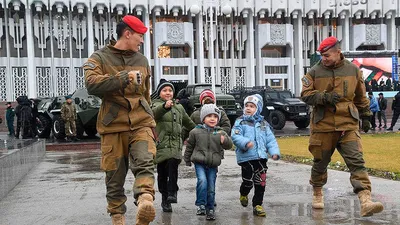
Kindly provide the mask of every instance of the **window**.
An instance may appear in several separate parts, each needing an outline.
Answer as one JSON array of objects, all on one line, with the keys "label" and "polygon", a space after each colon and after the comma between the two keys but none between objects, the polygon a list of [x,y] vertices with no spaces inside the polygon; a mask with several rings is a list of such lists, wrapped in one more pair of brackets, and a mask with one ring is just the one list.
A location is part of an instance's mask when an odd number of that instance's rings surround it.
[{"label": "window", "polygon": [[190,48],[187,46],[162,46],[158,47],[158,57],[161,58],[189,58],[189,56]]},{"label": "window", "polygon": [[274,46],[264,46],[261,50],[261,57],[277,58],[284,57],[288,57],[286,53],[287,51],[285,46],[280,47]]},{"label": "window", "polygon": [[271,79],[271,88],[278,90],[282,90],[283,88],[282,83],[282,79]]},{"label": "window", "polygon": [[287,68],[289,67],[285,66],[265,66],[265,74],[287,74]]},{"label": "window", "polygon": [[173,66],[163,66],[163,74],[166,75],[187,75],[188,73],[188,68],[187,66],[183,67],[175,66],[177,67]]}]

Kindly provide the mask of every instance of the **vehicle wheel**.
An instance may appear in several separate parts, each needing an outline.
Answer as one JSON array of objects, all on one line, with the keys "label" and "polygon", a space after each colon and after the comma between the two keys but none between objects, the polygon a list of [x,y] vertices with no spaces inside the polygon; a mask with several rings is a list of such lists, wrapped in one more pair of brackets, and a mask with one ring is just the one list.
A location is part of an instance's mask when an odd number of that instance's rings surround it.
[{"label": "vehicle wheel", "polygon": [[76,121],[76,133],[78,138],[82,138],[85,130],[84,129],[83,125],[80,119],[78,118]]},{"label": "vehicle wheel", "polygon": [[60,115],[56,115],[53,117],[53,121],[52,130],[53,134],[56,139],[65,139],[66,134],[65,133],[65,127],[64,122]]},{"label": "vehicle wheel", "polygon": [[305,119],[297,121],[294,121],[295,125],[299,128],[305,128],[309,126],[310,122],[310,118],[307,118]]},{"label": "vehicle wheel", "polygon": [[52,125],[51,119],[43,115],[39,115],[36,119],[36,127],[39,139],[40,138],[49,138],[50,136]]},{"label": "vehicle wheel", "polygon": [[277,130],[281,130],[285,125],[286,121],[285,116],[281,111],[273,110],[275,111],[271,111],[269,115],[269,120],[272,127]]},{"label": "vehicle wheel", "polygon": [[85,131],[89,138],[90,137],[95,137],[97,133],[97,131],[96,126],[89,126],[91,127],[87,127],[86,126]]}]

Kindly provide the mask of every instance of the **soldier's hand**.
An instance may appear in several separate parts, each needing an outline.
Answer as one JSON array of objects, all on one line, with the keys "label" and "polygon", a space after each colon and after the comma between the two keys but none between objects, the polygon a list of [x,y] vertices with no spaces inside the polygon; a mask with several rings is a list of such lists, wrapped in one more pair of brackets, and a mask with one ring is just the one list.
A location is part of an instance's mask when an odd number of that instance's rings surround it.
[{"label": "soldier's hand", "polygon": [[138,70],[133,70],[128,73],[129,78],[129,82],[135,85],[140,85],[142,84],[142,80],[140,71]]},{"label": "soldier's hand", "polygon": [[171,108],[174,104],[172,100],[169,100],[165,102],[164,108],[167,109]]},{"label": "soldier's hand", "polygon": [[366,134],[371,128],[371,124],[369,120],[369,118],[363,118],[362,121],[362,129]]},{"label": "soldier's hand", "polygon": [[324,100],[325,104],[333,105],[333,106],[337,104],[339,101],[341,97],[340,95],[339,95],[335,92],[331,92],[327,93],[324,93]]}]

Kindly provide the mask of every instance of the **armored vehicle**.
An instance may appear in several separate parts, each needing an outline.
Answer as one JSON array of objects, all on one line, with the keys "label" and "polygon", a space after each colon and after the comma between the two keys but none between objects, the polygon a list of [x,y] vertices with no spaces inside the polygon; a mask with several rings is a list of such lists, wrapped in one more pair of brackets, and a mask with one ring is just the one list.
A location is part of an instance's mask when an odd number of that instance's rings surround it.
[{"label": "armored vehicle", "polygon": [[285,125],[286,121],[293,121],[298,128],[305,128],[309,126],[310,120],[310,113],[309,106],[304,102],[297,98],[295,98],[291,91],[287,90],[278,91],[273,89],[269,87],[259,86],[253,87],[237,87],[230,91],[229,94],[233,95],[237,103],[241,103],[243,107],[243,102],[246,97],[253,94],[259,94],[263,97],[264,103],[264,108],[262,114],[274,129],[281,130]]},{"label": "armored vehicle", "polygon": [[[64,139],[66,135],[65,133],[64,122],[61,117],[61,106],[66,101],[65,96],[57,96],[59,97],[47,98],[41,98],[35,99],[38,103],[37,130],[40,138],[49,138],[52,132],[53,136],[58,139]],[[84,132],[90,137],[97,135],[96,125],[98,112],[101,104],[101,99],[95,96],[88,94],[86,89],[78,89],[72,94],[72,98],[76,106],[77,114],[77,119],[76,124],[78,137],[82,137]]]}]

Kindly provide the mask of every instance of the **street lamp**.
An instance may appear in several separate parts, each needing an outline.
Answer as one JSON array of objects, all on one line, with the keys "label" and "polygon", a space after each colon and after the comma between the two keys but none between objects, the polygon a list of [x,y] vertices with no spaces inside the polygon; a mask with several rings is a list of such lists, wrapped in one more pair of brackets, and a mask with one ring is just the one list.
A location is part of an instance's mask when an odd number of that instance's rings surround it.
[{"label": "street lamp", "polygon": [[[205,0],[206,4],[209,8],[209,16],[210,18],[209,23],[210,27],[209,38],[209,45],[210,57],[211,79],[212,90],[215,94],[215,81],[214,61],[215,53],[214,55],[213,32],[213,17],[214,11],[213,7],[218,7],[222,5],[222,1],[218,0]],[[227,17],[232,11],[232,7],[231,7],[227,4],[225,4],[222,8],[222,13],[226,15]]]}]

